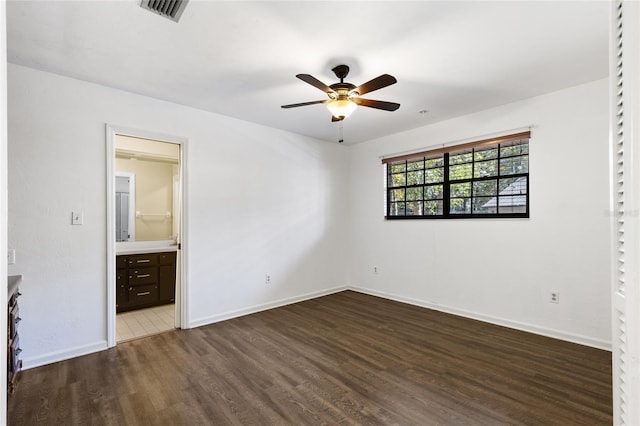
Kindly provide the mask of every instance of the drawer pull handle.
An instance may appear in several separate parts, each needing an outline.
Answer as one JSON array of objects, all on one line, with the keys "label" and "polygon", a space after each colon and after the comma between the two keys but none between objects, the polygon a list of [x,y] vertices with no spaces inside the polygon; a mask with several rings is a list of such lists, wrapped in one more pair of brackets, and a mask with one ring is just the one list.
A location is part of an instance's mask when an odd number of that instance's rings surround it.
[{"label": "drawer pull handle", "polygon": [[152,260],[148,259],[144,259],[142,260],[138,260],[135,262],[140,263],[148,263]]},{"label": "drawer pull handle", "polygon": [[149,295],[150,293],[150,291],[145,291],[147,292],[143,292],[137,293],[137,296],[142,296]]},{"label": "drawer pull handle", "polygon": [[137,278],[145,278],[150,276],[150,274],[140,274],[142,275],[137,275]]}]

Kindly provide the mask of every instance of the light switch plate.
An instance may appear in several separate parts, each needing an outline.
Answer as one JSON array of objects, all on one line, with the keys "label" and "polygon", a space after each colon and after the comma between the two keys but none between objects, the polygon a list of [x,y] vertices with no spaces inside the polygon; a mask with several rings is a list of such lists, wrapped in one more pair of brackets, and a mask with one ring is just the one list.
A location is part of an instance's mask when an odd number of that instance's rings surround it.
[{"label": "light switch plate", "polygon": [[83,212],[78,212],[74,211],[73,213],[72,211],[72,225],[82,225],[83,223]]},{"label": "light switch plate", "polygon": [[8,249],[7,253],[8,257],[7,255],[8,264],[15,264],[16,260],[15,255],[15,249]]}]

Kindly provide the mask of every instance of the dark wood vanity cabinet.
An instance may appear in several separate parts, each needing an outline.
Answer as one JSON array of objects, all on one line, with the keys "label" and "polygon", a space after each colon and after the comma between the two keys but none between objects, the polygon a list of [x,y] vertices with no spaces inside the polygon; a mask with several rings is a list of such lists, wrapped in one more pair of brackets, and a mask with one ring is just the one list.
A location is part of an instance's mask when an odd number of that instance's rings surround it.
[{"label": "dark wood vanity cabinet", "polygon": [[116,267],[116,304],[117,312],[160,305],[174,302],[175,298],[176,266],[176,252],[163,252],[161,253],[152,253],[117,256]]},{"label": "dark wood vanity cabinet", "polygon": [[15,386],[18,374],[22,367],[22,361],[18,358],[21,351],[19,344],[18,324],[21,319],[19,315],[18,297],[20,296],[19,288],[20,280],[9,280],[8,296],[7,350],[7,390],[8,394],[13,393]]}]

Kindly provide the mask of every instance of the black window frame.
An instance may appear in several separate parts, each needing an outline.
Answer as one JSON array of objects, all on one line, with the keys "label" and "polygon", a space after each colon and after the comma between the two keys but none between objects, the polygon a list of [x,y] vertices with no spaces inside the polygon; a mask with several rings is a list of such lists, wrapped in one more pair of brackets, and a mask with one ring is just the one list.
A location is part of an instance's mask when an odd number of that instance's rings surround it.
[{"label": "black window frame", "polygon": [[[530,218],[530,169],[529,158],[530,132],[525,132],[436,149],[395,157],[386,158],[381,161],[385,167],[385,219],[394,220],[421,219],[467,219]],[[502,174],[500,161],[508,158],[519,158],[526,161],[526,172]],[[442,182],[426,182],[427,170],[434,170],[426,167],[427,161],[437,160],[442,159]],[[525,203],[524,212],[513,212],[513,204],[501,206],[511,211],[500,213],[500,199],[524,197]],[[495,212],[474,212],[474,200],[483,199],[495,200]],[[495,174],[484,176],[476,176],[476,164],[483,162],[489,163],[495,161]],[[470,177],[454,178],[450,176],[452,166],[469,164],[471,168]],[[495,182],[495,192],[489,195],[474,195],[474,188],[483,182]],[[450,211],[452,200],[464,200],[469,203],[469,212],[458,213]],[[441,198],[434,199],[425,197],[426,187],[442,186]],[[526,151],[510,155],[503,156],[503,147],[526,145]],[[469,184],[469,193],[452,197],[452,185]],[[451,157],[467,153],[471,154],[469,161],[450,164]],[[478,160],[476,153],[494,150],[498,153],[494,158]],[[422,171],[422,183],[409,184],[409,173],[416,173]],[[422,187],[422,199],[408,199],[409,190]],[[410,202],[415,206],[417,202],[421,203],[421,214],[406,214]],[[427,201],[432,208],[434,201],[440,201],[442,210],[437,214],[424,214],[433,210],[427,208]],[[392,185],[393,176],[398,176],[404,173],[403,184]],[[392,196],[394,191],[404,191],[404,200],[399,200]],[[415,165],[422,161],[422,168],[409,170],[409,164]],[[518,193],[505,193],[513,184]],[[500,190],[502,179],[508,179],[510,183],[504,182],[507,186]],[[525,185],[525,190],[523,195],[520,185]],[[400,204],[404,204],[404,209],[397,209]],[[404,215],[398,215],[397,211],[403,211]],[[404,163],[404,172],[401,168]],[[414,194],[420,192],[413,190]],[[393,209],[396,213],[392,214]]]}]

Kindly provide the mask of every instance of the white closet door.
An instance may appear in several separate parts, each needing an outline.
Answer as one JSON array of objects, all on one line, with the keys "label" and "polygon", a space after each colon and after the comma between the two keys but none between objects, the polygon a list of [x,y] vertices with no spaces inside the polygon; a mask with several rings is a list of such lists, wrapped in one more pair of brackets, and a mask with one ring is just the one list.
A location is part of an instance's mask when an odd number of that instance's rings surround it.
[{"label": "white closet door", "polygon": [[639,118],[640,78],[640,40],[638,26],[640,19],[640,3],[633,1],[617,0],[612,2],[610,62],[611,112],[611,154],[612,246],[613,273],[612,288],[612,344],[614,425],[640,425],[640,134]]}]

